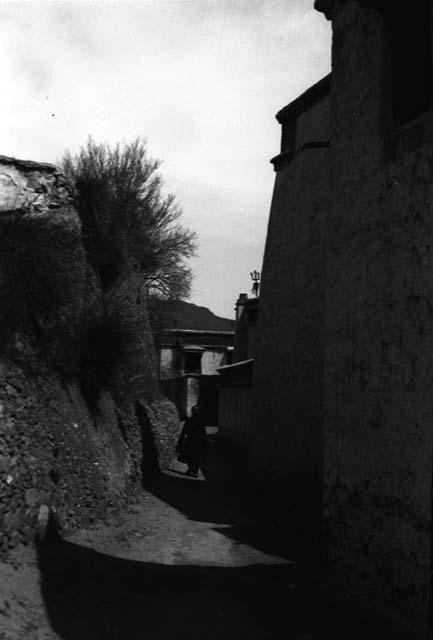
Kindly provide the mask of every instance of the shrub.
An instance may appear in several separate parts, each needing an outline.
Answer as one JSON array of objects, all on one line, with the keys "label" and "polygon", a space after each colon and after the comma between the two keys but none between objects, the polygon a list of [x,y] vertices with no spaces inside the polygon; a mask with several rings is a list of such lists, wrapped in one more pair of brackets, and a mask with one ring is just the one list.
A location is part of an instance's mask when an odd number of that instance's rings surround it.
[{"label": "shrub", "polygon": [[136,271],[140,272],[149,290],[157,292],[165,297],[186,297],[189,293],[191,282],[191,270],[185,261],[194,255],[196,247],[196,234],[180,225],[181,211],[172,195],[162,196],[162,178],[158,173],[160,162],[148,157],[146,141],[139,138],[133,142],[112,147],[102,144],[96,144],[90,137],[87,143],[76,156],[66,153],[62,162],[62,168],[68,178],[75,184],[78,195],[78,210],[83,224],[83,239],[90,262],[100,276],[102,286],[106,290],[110,289],[119,277],[125,264],[132,261]]}]

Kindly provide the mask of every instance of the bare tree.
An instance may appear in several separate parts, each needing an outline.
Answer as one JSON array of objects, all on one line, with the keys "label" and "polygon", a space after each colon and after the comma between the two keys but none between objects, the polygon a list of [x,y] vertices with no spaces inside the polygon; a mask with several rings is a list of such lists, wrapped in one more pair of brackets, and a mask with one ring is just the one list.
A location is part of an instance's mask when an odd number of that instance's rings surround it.
[{"label": "bare tree", "polygon": [[90,138],[74,157],[67,151],[61,162],[63,172],[75,183],[78,199],[78,209],[83,227],[83,241],[91,263],[99,275],[104,289],[110,289],[116,282],[125,268],[131,266],[141,273],[150,293],[165,298],[181,299],[189,296],[192,274],[187,262],[196,252],[196,234],[180,224],[181,211],[173,195],[164,196],[162,192],[162,179],[159,173],[160,161],[148,157],[146,140],[139,138],[130,143],[112,146],[96,143]]}]

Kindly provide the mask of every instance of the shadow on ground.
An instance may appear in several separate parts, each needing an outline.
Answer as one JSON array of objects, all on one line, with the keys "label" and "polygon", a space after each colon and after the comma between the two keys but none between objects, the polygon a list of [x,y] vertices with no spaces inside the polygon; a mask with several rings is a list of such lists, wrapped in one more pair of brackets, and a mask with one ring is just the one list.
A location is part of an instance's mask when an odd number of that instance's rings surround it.
[{"label": "shadow on ground", "polygon": [[52,627],[65,640],[105,640],[118,639],[131,640],[149,638],[156,640],[202,638],[211,639],[280,639],[298,638],[309,630],[310,618],[307,614],[307,600],[294,567],[287,564],[230,568],[211,566],[171,566],[137,562],[105,555],[84,547],[64,541],[39,546],[38,553],[42,592]]},{"label": "shadow on ground", "polygon": [[38,545],[38,561],[43,599],[52,627],[63,640],[168,640],[174,639],[239,640],[358,640],[372,634],[357,621],[356,625],[331,608],[315,590],[313,577],[316,560],[311,552],[314,540],[306,533],[304,524],[295,521],[284,504],[278,503],[264,492],[259,495],[245,487],[214,458],[205,470],[207,481],[189,480],[178,474],[160,474],[146,485],[146,489],[193,520],[213,523],[218,531],[236,541],[285,559],[290,562],[227,567],[208,564],[182,565],[167,565],[129,560],[108,555],[61,539],[55,530],[51,528],[45,543]]},{"label": "shadow on ground", "polygon": [[[88,548],[56,538],[38,546],[38,560],[43,598],[52,629],[64,640],[188,640],[192,638],[212,640],[363,640],[373,634],[370,627],[343,617],[340,611],[330,608],[293,564],[255,565],[228,568],[217,566],[166,565],[132,561],[100,553]],[[384,640],[390,637],[376,627],[374,636]]]},{"label": "shadow on ground", "polygon": [[286,560],[300,562],[304,565],[310,565],[319,552],[318,543],[315,539],[317,531],[313,532],[305,521],[297,521],[272,501],[264,496],[252,495],[246,490],[238,487],[219,485],[209,481],[203,482],[191,480],[175,475],[162,474],[146,485],[146,490],[181,512],[193,521],[213,523],[215,530],[241,544],[246,544],[267,554],[279,557]]},{"label": "shadow on ground", "polygon": [[313,573],[317,573],[322,560],[322,553],[319,542],[320,538],[320,529],[318,525],[304,518],[297,518],[295,509],[284,494],[277,495],[265,486],[251,486],[247,482],[241,466],[237,467],[218,447],[215,440],[210,440],[208,458],[202,470],[206,481],[190,480],[174,469],[169,469],[169,473],[161,473],[145,481],[145,489],[192,520],[214,524],[217,531],[238,543],[248,545],[264,553],[299,563]]}]

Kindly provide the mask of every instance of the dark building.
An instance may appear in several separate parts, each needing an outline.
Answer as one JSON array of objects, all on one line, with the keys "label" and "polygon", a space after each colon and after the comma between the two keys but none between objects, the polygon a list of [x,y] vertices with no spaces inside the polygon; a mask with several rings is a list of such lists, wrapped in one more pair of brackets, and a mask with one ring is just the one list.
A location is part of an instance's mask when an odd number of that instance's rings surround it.
[{"label": "dark building", "polygon": [[256,332],[259,303],[259,297],[249,298],[246,293],[241,293],[236,303],[236,315],[234,341],[233,363],[218,368],[219,377],[218,386],[219,390],[218,399],[218,422],[220,438],[240,455],[244,454],[248,448],[249,436],[249,430],[252,414],[252,378],[253,374],[256,340]]},{"label": "dark building", "polygon": [[272,161],[277,171],[263,267],[253,382],[254,409],[249,430],[249,462],[252,473],[265,474],[285,488],[289,505],[301,497],[316,517],[322,511],[328,567],[328,589],[342,602],[379,616],[408,638],[426,638],[431,631],[433,424],[433,181],[433,136],[432,9],[430,1],[410,3],[367,0],[316,0],[316,5],[333,23],[332,76],[321,81],[277,115],[282,127],[281,153]]},{"label": "dark building", "polygon": [[323,376],[324,290],[325,282],[324,259],[324,220],[327,207],[329,176],[329,144],[330,78],[326,77],[276,114],[282,130],[280,153],[272,161],[276,175],[266,241],[257,327],[256,359],[253,380],[253,410],[249,441],[249,463],[251,472],[287,488],[288,503],[308,504],[308,512],[318,520],[321,516],[323,464]]},{"label": "dark building", "polygon": [[324,497],[330,576],[337,589],[355,603],[363,602],[369,611],[377,610],[407,636],[426,638],[431,615],[433,407],[430,397],[433,380],[432,350],[433,344],[433,217],[432,2],[420,0],[412,5],[404,2],[363,2],[326,2],[326,10],[333,23],[333,38],[331,95],[330,204],[326,217],[326,270],[324,382]]}]

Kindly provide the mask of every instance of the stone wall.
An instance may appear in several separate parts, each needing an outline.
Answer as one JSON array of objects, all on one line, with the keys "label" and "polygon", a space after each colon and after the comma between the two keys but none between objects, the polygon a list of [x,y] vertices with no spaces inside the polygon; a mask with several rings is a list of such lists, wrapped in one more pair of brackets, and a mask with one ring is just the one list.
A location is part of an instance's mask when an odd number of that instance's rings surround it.
[{"label": "stone wall", "polygon": [[[277,171],[267,234],[258,313],[252,397],[253,401],[252,424],[249,433],[249,464],[251,472],[284,487],[288,503],[295,503],[317,519],[320,515],[323,444],[322,424],[323,412],[323,378],[324,256],[323,229],[328,183],[328,150],[326,146],[299,148],[292,158],[293,149],[285,150],[283,133],[282,154],[273,160]],[[325,92],[303,108],[302,115],[296,114],[291,122],[284,122],[283,126],[294,128],[296,133],[299,120],[312,122],[312,136],[308,137],[304,127],[302,133],[304,144],[325,141],[328,135],[329,100]]]},{"label": "stone wall", "polygon": [[55,508],[64,533],[78,525],[88,524],[106,515],[121,504],[131,491],[135,491],[140,477],[140,434],[136,424],[130,425],[127,435],[123,438],[113,401],[108,395],[101,401],[99,417],[95,419],[90,415],[76,385],[64,389],[56,377],[46,369],[31,376],[20,368],[9,362],[1,362],[0,367],[0,438],[1,446],[0,467],[0,549],[5,550],[19,542],[29,542],[33,539],[39,508],[44,504]]},{"label": "stone wall", "polygon": [[[168,461],[175,445],[179,428],[176,408],[159,393],[153,344],[148,324],[146,300],[136,275],[126,272],[112,295],[120,298],[115,308],[121,308],[128,337],[108,384],[103,385],[91,400],[83,383],[83,367],[88,366],[85,349],[94,347],[89,341],[89,326],[100,321],[105,302],[97,277],[87,262],[81,239],[81,224],[74,206],[74,193],[54,166],[0,157],[0,222],[1,226],[0,295],[0,550],[4,551],[20,542],[30,542],[35,534],[38,514],[43,504],[51,508],[64,532],[105,516],[132,497],[146,475]],[[106,362],[110,364],[109,342],[105,353],[100,354],[99,373]],[[98,324],[91,335],[97,340]]]},{"label": "stone wall", "polygon": [[325,517],[330,577],[341,598],[386,616],[406,637],[427,637],[431,571],[432,447],[433,327],[433,145],[431,141],[431,114],[400,131],[393,130],[388,114],[389,78],[387,74],[386,44],[382,14],[352,2],[335,3],[333,49],[331,163],[331,206],[326,219],[327,257],[325,360]]}]

